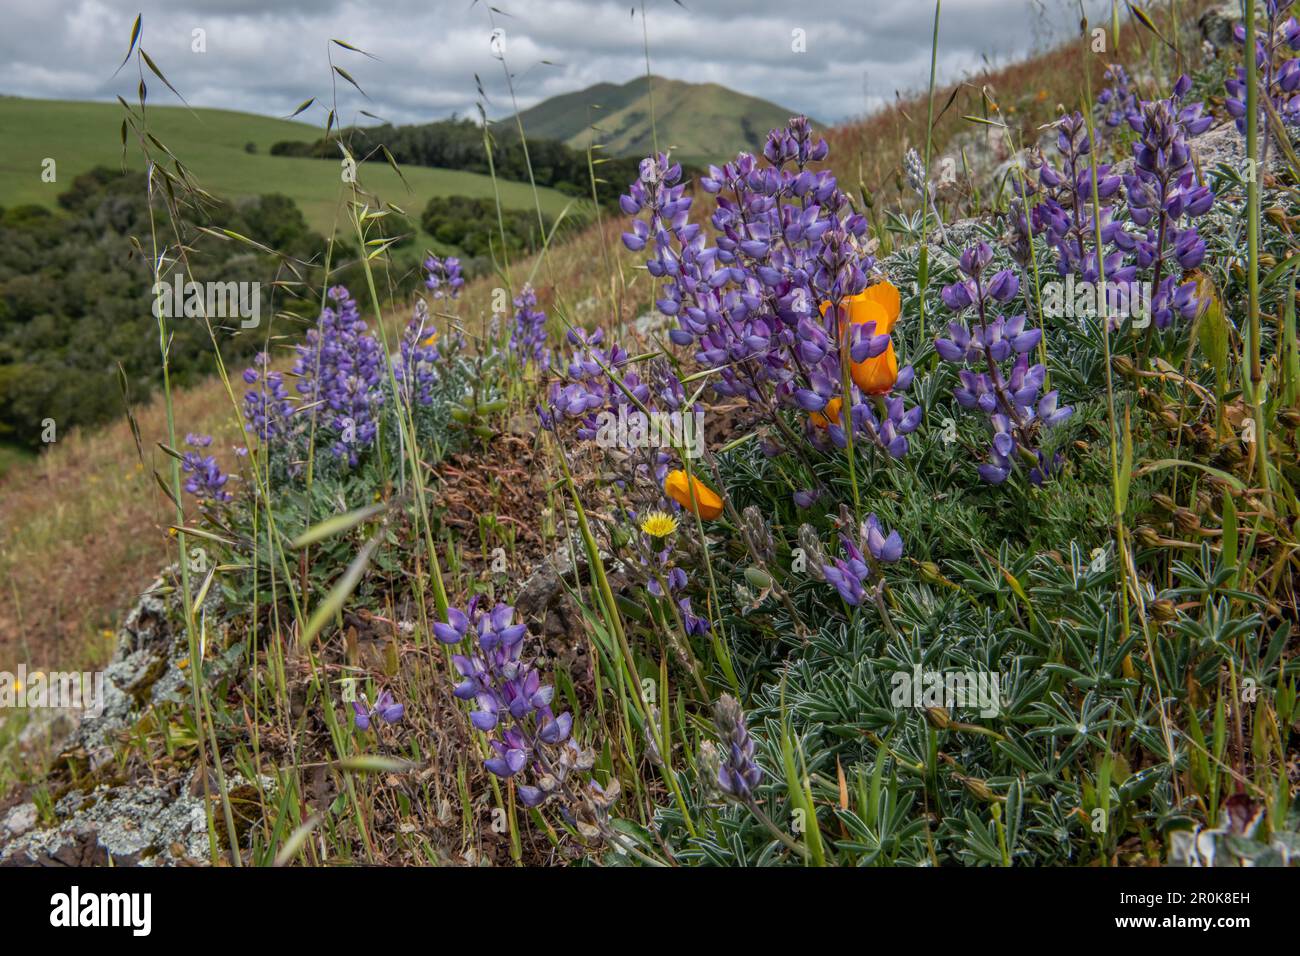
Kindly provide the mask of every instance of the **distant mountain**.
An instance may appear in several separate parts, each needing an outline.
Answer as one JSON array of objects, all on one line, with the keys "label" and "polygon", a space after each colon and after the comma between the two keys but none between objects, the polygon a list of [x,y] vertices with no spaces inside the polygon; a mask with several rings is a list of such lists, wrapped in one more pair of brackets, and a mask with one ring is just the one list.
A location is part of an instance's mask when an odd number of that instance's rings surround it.
[{"label": "distant mountain", "polygon": [[[739,150],[756,151],[771,128],[783,126],[794,111],[713,83],[696,84],[651,76],[654,121],[660,149],[671,148],[680,159],[717,161],[732,158]],[[585,150],[593,135],[597,143],[604,143],[608,155],[641,157],[653,151],[651,101],[647,93],[647,78],[640,77],[621,85],[601,83],[577,92],[552,97],[520,114],[527,137],[561,140],[573,148]],[[497,124],[513,128],[513,117]]]}]

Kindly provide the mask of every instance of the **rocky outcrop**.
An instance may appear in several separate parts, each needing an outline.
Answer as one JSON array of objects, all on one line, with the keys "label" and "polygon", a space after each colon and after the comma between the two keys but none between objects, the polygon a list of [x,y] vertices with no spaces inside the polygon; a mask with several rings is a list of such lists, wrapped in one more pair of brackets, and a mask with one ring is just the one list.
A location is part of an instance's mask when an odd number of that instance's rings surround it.
[{"label": "rocky outcrop", "polygon": [[19,803],[0,814],[0,865],[146,865],[206,862],[209,856],[207,825],[201,790],[192,786],[195,771],[166,783],[110,779],[114,758],[128,731],[153,704],[177,700],[188,691],[188,648],[178,597],[170,582],[177,576],[169,570],[154,581],[127,615],[118,635],[115,653],[104,673],[102,712],[96,716],[37,710],[24,733],[44,734],[46,746],[59,754],[56,767],[75,786],[59,795],[49,814],[42,814],[33,801]]}]

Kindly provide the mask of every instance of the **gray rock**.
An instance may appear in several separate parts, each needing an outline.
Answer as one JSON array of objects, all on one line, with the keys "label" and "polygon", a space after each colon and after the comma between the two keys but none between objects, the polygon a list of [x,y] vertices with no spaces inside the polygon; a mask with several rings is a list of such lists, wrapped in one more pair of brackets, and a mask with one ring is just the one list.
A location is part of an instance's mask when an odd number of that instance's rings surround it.
[{"label": "gray rock", "polygon": [[27,802],[11,808],[0,827],[11,837],[18,837],[29,831],[35,826],[37,819],[37,809],[33,803]]},{"label": "gray rock", "polygon": [[[88,792],[72,791],[55,804],[55,825],[37,830],[35,808],[27,803],[11,810],[0,829],[0,860],[6,865],[170,864],[208,860],[209,845],[201,789],[179,785],[159,786],[151,782],[113,786],[101,785]],[[172,626],[181,616],[179,596],[168,588],[171,570],[156,578],[124,619],[112,662],[105,668],[103,711],[97,716],[82,714],[79,722],[55,712],[41,724],[47,733],[60,733],[67,738],[62,759],[88,764],[91,773],[111,762],[122,735],[152,703],[172,698],[188,688],[188,673],[176,665],[189,656],[185,629]],[[246,784],[238,775],[230,775],[229,788]],[[58,717],[66,719],[67,725],[51,726]]]},{"label": "gray rock", "polygon": [[1242,21],[1242,12],[1239,4],[1229,2],[1209,9],[1199,18],[1198,25],[1203,39],[1217,49],[1228,49],[1234,45],[1233,28]]}]

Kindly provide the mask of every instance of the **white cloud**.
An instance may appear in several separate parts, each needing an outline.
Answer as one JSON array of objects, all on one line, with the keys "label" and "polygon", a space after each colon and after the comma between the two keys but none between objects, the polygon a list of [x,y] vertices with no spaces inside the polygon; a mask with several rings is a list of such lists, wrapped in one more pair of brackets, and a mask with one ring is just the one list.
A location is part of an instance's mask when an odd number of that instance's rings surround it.
[{"label": "white cloud", "polygon": [[[477,73],[494,117],[508,114],[510,101],[501,64],[489,52],[490,15],[486,3],[455,0],[46,0],[6,12],[6,29],[0,39],[0,92],[27,96],[107,99],[134,94],[134,66],[112,76],[125,50],[135,12],[144,13],[143,46],[192,104],[283,116],[308,97],[330,100],[329,40],[343,39],[374,54],[374,61],[334,46],[330,53],[369,93],[368,100],[335,76],[341,117],[348,123],[363,109],[400,123],[475,113]],[[656,74],[694,82],[716,82],[830,122],[849,118],[925,85],[929,68],[932,8],[915,0],[707,0],[646,0],[651,66]],[[507,15],[494,17],[507,36],[506,54],[521,107],[601,81],[624,82],[645,72],[640,0],[493,0]],[[946,0],[941,24],[939,73],[948,80],[979,67],[983,56],[1005,61],[1050,38],[1058,38],[1078,23],[1073,0]],[[192,30],[206,30],[207,53],[191,51]],[[792,52],[792,30],[805,30],[807,52]],[[170,97],[155,80],[149,84],[155,103]],[[1088,0],[1090,7],[1106,7],[1106,0]]]}]

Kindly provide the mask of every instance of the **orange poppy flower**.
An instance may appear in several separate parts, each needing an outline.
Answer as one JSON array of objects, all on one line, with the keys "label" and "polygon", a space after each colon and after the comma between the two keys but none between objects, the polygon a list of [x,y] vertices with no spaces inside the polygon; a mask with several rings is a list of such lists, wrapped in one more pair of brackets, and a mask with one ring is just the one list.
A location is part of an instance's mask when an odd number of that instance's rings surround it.
[{"label": "orange poppy flower", "polygon": [[[844,300],[844,305],[852,324],[875,322],[875,335],[890,334],[901,312],[901,300],[899,292],[888,280],[883,280]],[[891,340],[884,354],[852,364],[850,371],[855,384],[865,393],[875,395],[888,393],[894,386],[898,373],[897,357]],[[823,303],[823,312],[830,304]]]},{"label": "orange poppy flower", "polygon": [[[856,296],[850,297],[850,317],[854,324],[871,320],[877,321],[876,334],[889,334],[901,313],[901,300],[899,292],[887,279],[882,281],[868,287]],[[884,319],[864,303],[872,303],[879,306],[884,312]],[[854,312],[854,305],[859,303],[858,312]]]},{"label": "orange poppy flower", "polygon": [[718,494],[697,479],[687,475],[684,470],[671,470],[665,478],[664,490],[667,495],[688,510],[706,520],[717,519],[723,512],[723,503]]},{"label": "orange poppy flower", "polygon": [[838,423],[840,419],[840,410],[842,406],[842,401],[838,396],[829,400],[822,412],[811,413],[810,419],[816,427],[824,429],[833,423]]},{"label": "orange poppy flower", "polygon": [[850,371],[854,382],[863,393],[870,395],[880,395],[888,393],[893,387],[898,377],[898,364],[892,340],[884,352],[879,355],[851,365]]}]

